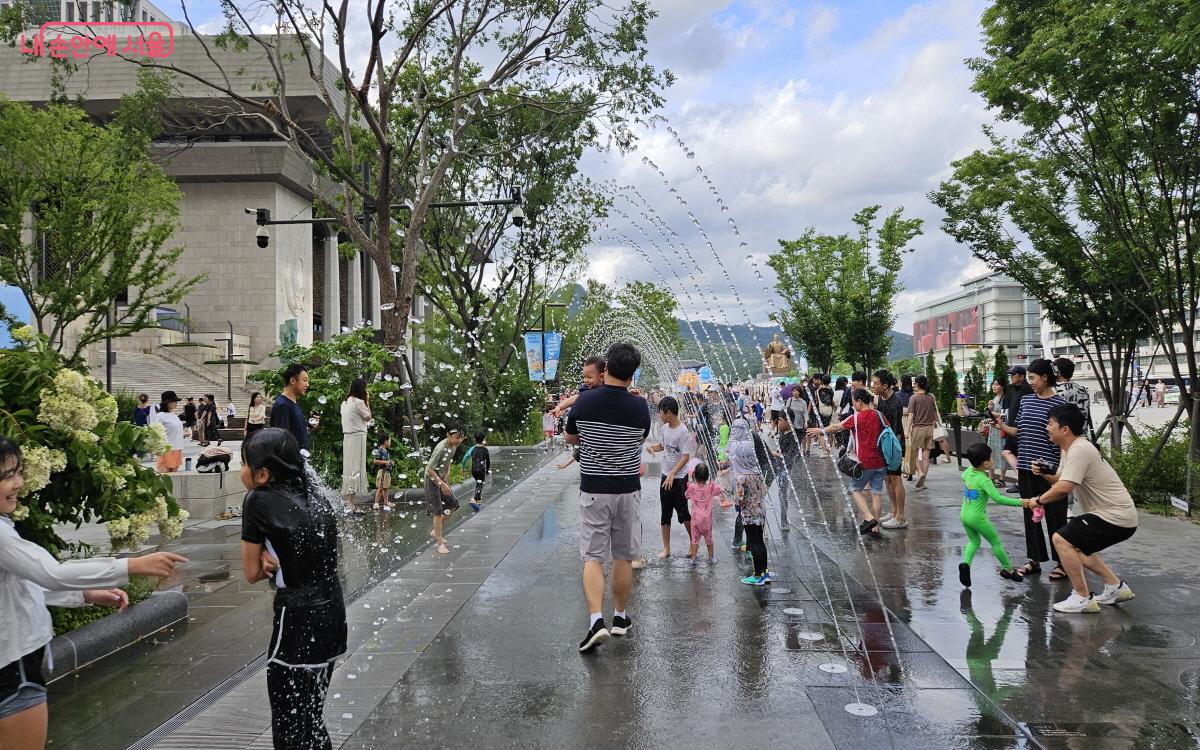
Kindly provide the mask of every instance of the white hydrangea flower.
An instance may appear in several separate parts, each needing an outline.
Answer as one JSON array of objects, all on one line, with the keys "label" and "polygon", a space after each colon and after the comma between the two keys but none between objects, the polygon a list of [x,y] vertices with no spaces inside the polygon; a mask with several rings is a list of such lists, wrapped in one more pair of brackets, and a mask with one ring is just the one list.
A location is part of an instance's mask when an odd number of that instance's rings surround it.
[{"label": "white hydrangea flower", "polygon": [[17,341],[24,342],[30,342],[35,340],[37,336],[36,331],[29,325],[23,325],[12,329],[10,332],[12,338]]},{"label": "white hydrangea flower", "polygon": [[34,445],[25,447],[22,452],[23,456],[23,464],[22,471],[24,483],[18,494],[22,496],[27,496],[39,491],[48,485],[52,474],[66,468],[66,455],[60,451],[54,450],[44,446]]},{"label": "white hydrangea flower", "polygon": [[155,456],[161,456],[169,452],[171,448],[166,436],[165,429],[161,423],[154,423],[145,428],[142,428],[141,440],[139,444],[140,449],[145,452]]},{"label": "white hydrangea flower", "polygon": [[96,410],[101,424],[111,425],[116,423],[118,414],[118,404],[115,398],[105,392],[95,403]]},{"label": "white hydrangea flower", "polygon": [[14,521],[22,521],[28,518],[30,512],[28,506],[18,504],[15,508],[13,512],[9,514],[10,518]]}]

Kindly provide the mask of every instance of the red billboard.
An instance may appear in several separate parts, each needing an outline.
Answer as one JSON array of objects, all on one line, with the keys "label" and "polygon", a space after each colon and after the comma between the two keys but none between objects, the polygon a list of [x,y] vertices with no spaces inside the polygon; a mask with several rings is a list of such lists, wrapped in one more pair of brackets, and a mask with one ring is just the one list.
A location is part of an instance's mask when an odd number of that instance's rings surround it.
[{"label": "red billboard", "polygon": [[[982,343],[980,336],[980,319],[978,304],[972,306],[915,322],[913,326],[914,353],[923,354],[935,349],[945,349],[953,345],[969,345]],[[951,341],[951,329],[954,333]]]}]

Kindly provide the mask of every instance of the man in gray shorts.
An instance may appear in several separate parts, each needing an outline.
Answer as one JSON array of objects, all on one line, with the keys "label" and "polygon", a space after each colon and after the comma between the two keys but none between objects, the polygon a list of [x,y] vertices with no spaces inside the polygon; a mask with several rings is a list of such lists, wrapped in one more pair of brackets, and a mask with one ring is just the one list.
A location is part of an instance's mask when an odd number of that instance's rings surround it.
[{"label": "man in gray shorts", "polygon": [[431,536],[436,540],[438,553],[446,554],[449,552],[443,533],[445,521],[460,506],[448,482],[449,473],[456,450],[463,441],[465,434],[463,427],[456,423],[450,425],[446,437],[435,446],[426,465],[424,489],[427,512],[432,520]]},{"label": "man in gray shorts", "polygon": [[588,652],[610,638],[610,631],[604,623],[602,607],[605,586],[604,563],[612,561],[614,613],[611,635],[625,636],[633,625],[625,610],[632,583],[632,561],[640,557],[641,522],[639,509],[641,486],[640,474],[642,447],[650,428],[649,408],[645,399],[627,392],[634,373],[641,362],[641,355],[631,343],[617,343],[608,350],[603,385],[581,393],[570,411],[565,431],[567,443],[580,445],[581,513],[580,547],[583,564],[583,588],[590,618],[589,629],[579,647],[580,652]]}]

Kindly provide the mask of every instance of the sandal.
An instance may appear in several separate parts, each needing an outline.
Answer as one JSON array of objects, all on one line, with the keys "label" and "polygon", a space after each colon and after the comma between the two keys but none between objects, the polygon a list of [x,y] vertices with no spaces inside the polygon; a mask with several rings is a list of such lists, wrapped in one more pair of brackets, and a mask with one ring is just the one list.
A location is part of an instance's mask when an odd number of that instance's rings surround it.
[{"label": "sandal", "polygon": [[1048,579],[1051,581],[1059,581],[1067,579],[1068,577],[1064,569],[1060,566],[1058,566],[1049,574]]},{"label": "sandal", "polygon": [[1039,563],[1029,560],[1026,564],[1017,569],[1023,576],[1038,575],[1041,573],[1041,568]]}]

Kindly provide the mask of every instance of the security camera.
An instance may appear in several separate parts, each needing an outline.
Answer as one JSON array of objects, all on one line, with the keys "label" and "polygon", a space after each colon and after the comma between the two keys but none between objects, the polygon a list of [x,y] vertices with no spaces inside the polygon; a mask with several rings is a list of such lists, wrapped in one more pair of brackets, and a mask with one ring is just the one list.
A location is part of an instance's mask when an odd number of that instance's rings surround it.
[{"label": "security camera", "polygon": [[266,226],[259,226],[256,232],[256,240],[258,248],[268,248],[270,237],[268,229]]},{"label": "security camera", "polygon": [[521,227],[524,226],[526,217],[524,212],[521,206],[517,205],[512,210],[510,215],[513,225],[517,227]]}]

